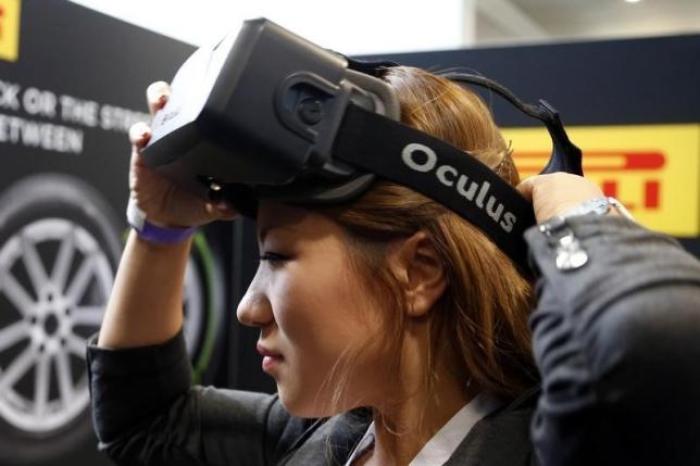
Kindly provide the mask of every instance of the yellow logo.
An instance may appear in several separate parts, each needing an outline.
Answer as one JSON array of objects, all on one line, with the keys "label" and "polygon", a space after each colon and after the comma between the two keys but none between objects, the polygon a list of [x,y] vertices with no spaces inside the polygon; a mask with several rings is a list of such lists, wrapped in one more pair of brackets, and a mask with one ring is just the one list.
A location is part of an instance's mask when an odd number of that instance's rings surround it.
[{"label": "yellow logo", "polygon": [[[700,125],[696,124],[678,125],[611,126],[605,127],[574,127],[566,128],[571,140],[583,150],[583,169],[587,177],[600,184],[606,194],[618,198],[631,212],[639,222],[650,228],[678,236],[697,236],[700,232]],[[502,130],[506,139],[512,141],[515,162],[523,178],[537,174],[545,164],[551,152],[551,141],[545,130],[534,129],[510,128]]]},{"label": "yellow logo", "polygon": [[0,59],[14,62],[18,59],[19,43],[20,17],[21,0],[0,0]]}]

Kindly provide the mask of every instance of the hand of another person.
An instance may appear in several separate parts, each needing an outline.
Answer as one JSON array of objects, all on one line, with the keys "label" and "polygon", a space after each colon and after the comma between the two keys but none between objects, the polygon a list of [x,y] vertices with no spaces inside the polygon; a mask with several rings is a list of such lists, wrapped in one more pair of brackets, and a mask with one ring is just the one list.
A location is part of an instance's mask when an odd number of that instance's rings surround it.
[{"label": "hand of another person", "polygon": [[599,186],[586,178],[576,175],[561,172],[551,174],[539,175],[528,178],[521,182],[516,189],[527,199],[532,202],[538,224],[546,221],[555,216],[560,215],[588,200],[605,197]]},{"label": "hand of another person", "polygon": [[[148,124],[141,122],[133,125],[130,129],[129,135],[132,147],[129,181],[131,196],[136,202],[139,208],[144,211],[149,222],[162,227],[184,227],[199,226],[217,220],[232,220],[237,214],[231,206],[224,202],[210,203],[195,195],[178,187],[168,180],[145,165],[141,151],[147,144],[151,136],[151,130]],[[146,94],[150,112],[152,116],[166,104],[170,93],[170,88],[167,83],[160,81],[151,84],[147,89]]]}]

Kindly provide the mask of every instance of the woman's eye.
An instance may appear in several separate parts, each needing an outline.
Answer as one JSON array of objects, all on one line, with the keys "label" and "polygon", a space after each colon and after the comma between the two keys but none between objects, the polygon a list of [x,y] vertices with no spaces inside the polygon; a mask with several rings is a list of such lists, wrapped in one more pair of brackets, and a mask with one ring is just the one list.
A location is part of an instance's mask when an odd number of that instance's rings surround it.
[{"label": "woman's eye", "polygon": [[260,261],[263,261],[268,262],[273,265],[275,265],[279,264],[287,259],[286,257],[280,254],[275,253],[271,252],[266,252],[262,254],[261,254],[259,258]]}]

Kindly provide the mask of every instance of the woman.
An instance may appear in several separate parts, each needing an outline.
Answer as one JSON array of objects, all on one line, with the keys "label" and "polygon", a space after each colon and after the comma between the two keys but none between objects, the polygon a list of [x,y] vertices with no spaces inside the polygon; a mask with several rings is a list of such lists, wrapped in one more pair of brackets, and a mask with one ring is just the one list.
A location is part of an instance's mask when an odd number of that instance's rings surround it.
[{"label": "woman", "polygon": [[[537,308],[528,323],[536,299],[531,285],[485,235],[451,211],[405,187],[379,180],[363,197],[347,205],[306,208],[261,200],[257,215],[261,265],[237,311],[240,322],[259,328],[263,369],[276,379],[278,394],[273,396],[190,386],[188,363],[180,331],[182,280],[190,242],[164,246],[150,243],[131,232],[97,343],[88,349],[96,427],[103,449],[122,464],[196,464],[505,465],[642,464],[689,464],[700,455],[692,440],[700,424],[699,404],[694,401],[700,381],[693,369],[700,354],[700,266],[670,240],[644,230],[612,211],[607,215],[573,216],[526,235],[539,278]],[[472,153],[513,186],[520,182],[509,151],[487,109],[475,94],[449,81],[412,68],[395,67],[384,76],[400,97],[403,122]],[[235,218],[231,206],[208,204],[181,191],[143,166],[139,152],[150,136],[147,126],[132,129],[131,195],[151,221],[162,226],[198,226],[214,220]],[[586,201],[603,197],[599,189],[581,177],[560,174],[535,177],[518,186],[533,202],[539,223],[567,214]],[[167,87],[160,83],[149,88],[149,103],[153,112],[167,102]],[[585,255],[587,264],[565,268],[567,254]],[[532,357],[532,336],[539,374]],[[655,442],[639,441],[653,433]]]}]

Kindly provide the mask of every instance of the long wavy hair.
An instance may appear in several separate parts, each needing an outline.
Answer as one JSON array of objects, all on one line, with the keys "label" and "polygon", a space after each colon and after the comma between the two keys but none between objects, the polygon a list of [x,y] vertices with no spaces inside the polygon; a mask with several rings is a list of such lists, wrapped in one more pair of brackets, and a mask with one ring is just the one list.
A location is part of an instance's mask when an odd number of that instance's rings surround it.
[{"label": "long wavy hair", "polygon": [[[425,388],[429,390],[440,382],[435,371],[437,355],[448,355],[457,364],[466,381],[477,384],[480,389],[510,400],[537,382],[537,373],[532,358],[530,333],[527,321],[533,302],[532,284],[519,273],[512,261],[480,230],[442,205],[404,186],[381,180],[359,199],[349,204],[315,209],[340,224],[348,234],[353,264],[374,296],[380,297],[384,310],[381,342],[387,354],[395,356],[391,364],[393,375],[399,376],[401,349],[407,325],[406,308],[400,285],[387,266],[384,254],[388,241],[408,237],[420,230],[427,231],[446,272],[447,288],[430,313],[430,346],[426,352]],[[403,123],[446,141],[476,157],[511,185],[515,185],[520,181],[510,151],[485,104],[474,92],[439,76],[412,67],[395,67],[388,70],[383,78],[394,88],[399,98]],[[336,402],[343,397],[343,362],[339,362],[336,373],[331,376]],[[347,359],[357,360],[357,355],[347,355]]]}]

